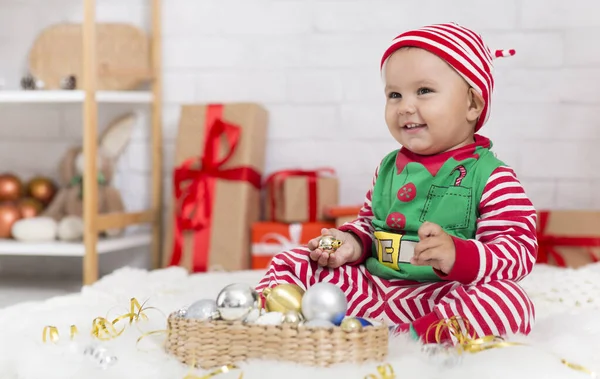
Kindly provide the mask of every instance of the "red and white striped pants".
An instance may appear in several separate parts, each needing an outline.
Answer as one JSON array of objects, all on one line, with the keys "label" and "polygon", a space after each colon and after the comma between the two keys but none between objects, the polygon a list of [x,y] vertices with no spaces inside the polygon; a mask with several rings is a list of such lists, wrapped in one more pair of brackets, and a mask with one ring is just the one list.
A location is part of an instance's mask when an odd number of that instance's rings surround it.
[{"label": "red and white striped pants", "polygon": [[534,322],[534,306],[523,289],[514,282],[501,280],[475,285],[466,285],[456,282],[447,281],[424,283],[401,280],[385,280],[370,274],[363,265],[353,266],[345,265],[337,269],[323,268],[310,258],[307,248],[297,248],[292,250],[281,252],[273,258],[267,272],[256,288],[259,293],[266,287],[272,287],[280,283],[289,283],[296,284],[305,289],[318,282],[328,282],[338,285],[344,292],[348,300],[348,315],[376,319],[391,325],[412,323],[419,332],[418,324],[423,331],[432,321],[437,321],[455,316],[467,320],[478,337],[490,335],[501,336],[513,333],[528,334]]}]

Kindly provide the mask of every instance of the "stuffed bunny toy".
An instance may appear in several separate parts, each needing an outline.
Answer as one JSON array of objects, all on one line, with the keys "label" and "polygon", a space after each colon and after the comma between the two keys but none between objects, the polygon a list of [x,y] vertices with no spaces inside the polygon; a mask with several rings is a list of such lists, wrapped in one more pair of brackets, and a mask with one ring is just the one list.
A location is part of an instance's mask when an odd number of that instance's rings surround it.
[{"label": "stuffed bunny toy", "polygon": [[[74,147],[67,151],[60,164],[61,187],[49,205],[38,217],[19,220],[13,224],[12,234],[15,239],[21,241],[51,241],[57,239],[63,241],[77,241],[82,239],[84,230],[83,218],[83,181],[84,155],[81,147]],[[124,205],[119,190],[110,184],[118,157],[122,154],[129,141],[136,122],[136,115],[128,114],[114,121],[99,138],[97,163],[98,171],[98,213],[103,214],[124,211]],[[123,233],[124,229],[104,230],[104,236],[117,236]]]}]

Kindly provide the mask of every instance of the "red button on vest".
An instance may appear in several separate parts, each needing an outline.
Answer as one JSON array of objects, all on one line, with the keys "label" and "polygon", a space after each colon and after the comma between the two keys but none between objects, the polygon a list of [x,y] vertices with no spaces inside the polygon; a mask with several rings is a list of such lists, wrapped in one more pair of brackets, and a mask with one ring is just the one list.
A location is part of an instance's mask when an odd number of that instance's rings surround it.
[{"label": "red button on vest", "polygon": [[416,196],[417,191],[415,185],[412,183],[408,183],[399,189],[399,190],[397,194],[398,199],[403,202],[408,202],[414,199]]},{"label": "red button on vest", "polygon": [[387,216],[386,223],[390,228],[398,230],[402,230],[406,225],[406,217],[402,214],[398,212],[393,212]]}]

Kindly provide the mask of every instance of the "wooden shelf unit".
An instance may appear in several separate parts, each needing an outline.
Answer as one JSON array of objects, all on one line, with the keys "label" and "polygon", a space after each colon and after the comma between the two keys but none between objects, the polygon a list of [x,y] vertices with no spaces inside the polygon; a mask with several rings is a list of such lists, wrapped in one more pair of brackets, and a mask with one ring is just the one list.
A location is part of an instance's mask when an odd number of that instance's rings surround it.
[{"label": "wooden shelf unit", "polygon": [[[96,43],[96,0],[83,0],[83,69],[81,90],[71,90],[0,91],[0,103],[81,103],[83,108],[83,147],[84,163],[83,198],[84,240],[79,243],[70,243],[58,241],[33,243],[10,240],[0,240],[0,255],[82,256],[83,260],[83,284],[88,285],[97,281],[99,276],[98,253],[106,253],[150,244],[152,268],[160,267],[162,211],[162,87],[161,0],[149,0],[151,4],[151,63],[152,71],[150,91],[97,91],[98,73]],[[98,120],[98,103],[149,104],[151,114],[151,184],[152,192],[150,209],[140,212],[129,212],[101,215],[98,212],[97,156]],[[147,234],[136,234],[113,238],[98,238],[98,233],[104,230],[151,223],[151,232]]]},{"label": "wooden shelf unit", "polygon": [[[34,90],[30,91],[22,90],[14,91],[0,91],[0,103],[84,103],[86,94],[83,90]],[[152,91],[97,91],[95,98],[98,103],[115,104],[119,103],[128,104],[151,104],[154,97]]]},{"label": "wooden shelf unit", "polygon": [[98,232],[115,227],[121,227],[143,223],[151,223],[152,244],[151,249],[153,268],[158,268],[160,263],[160,248],[162,201],[162,85],[161,0],[151,0],[151,52],[152,82],[151,122],[152,188],[151,210],[135,214],[129,213],[99,216],[97,207],[98,185],[96,180],[97,174],[97,110],[98,106],[97,91],[97,78],[99,69],[96,65],[97,60],[96,43],[96,0],[84,0],[83,43],[83,90],[85,94],[83,105],[83,116],[84,120],[83,143],[85,165],[83,182],[84,200],[84,241],[85,253],[83,257],[83,284],[90,284],[98,280]]},{"label": "wooden shelf unit", "polygon": [[[62,241],[42,242],[22,242],[11,239],[0,239],[0,255],[39,256],[76,257],[85,257],[85,247],[83,242],[66,242]],[[111,238],[104,238],[98,242],[97,247],[98,254],[104,254],[142,246],[148,246],[152,241],[152,235],[144,233],[134,234]]]}]

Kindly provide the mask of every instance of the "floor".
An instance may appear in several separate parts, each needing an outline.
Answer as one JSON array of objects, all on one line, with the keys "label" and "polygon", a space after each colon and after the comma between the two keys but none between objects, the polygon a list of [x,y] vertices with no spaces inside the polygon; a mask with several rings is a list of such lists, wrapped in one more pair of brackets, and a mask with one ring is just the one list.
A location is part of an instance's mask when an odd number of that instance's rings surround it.
[{"label": "floor", "polygon": [[0,279],[0,309],[17,303],[33,301],[41,301],[56,296],[63,295],[81,291],[81,281],[73,279],[47,278],[31,277],[5,277]]},{"label": "floor", "polygon": [[[20,302],[39,301],[56,296],[80,292],[82,285],[82,259],[78,257],[20,256],[0,256],[0,309]],[[146,268],[149,264],[149,253],[145,247],[127,249],[114,254],[104,254],[99,257],[99,276],[108,274],[121,267],[127,266],[138,268]]]}]

